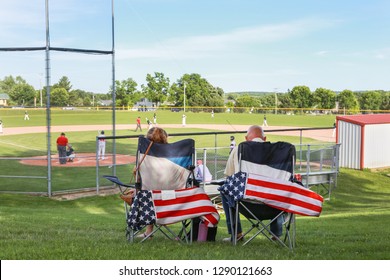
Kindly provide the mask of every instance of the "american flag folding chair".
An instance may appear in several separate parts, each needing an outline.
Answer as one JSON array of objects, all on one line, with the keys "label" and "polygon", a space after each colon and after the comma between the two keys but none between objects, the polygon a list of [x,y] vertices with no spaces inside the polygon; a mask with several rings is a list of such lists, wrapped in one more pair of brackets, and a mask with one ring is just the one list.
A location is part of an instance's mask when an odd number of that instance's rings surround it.
[{"label": "american flag folding chair", "polygon": [[[294,174],[295,148],[292,144],[284,142],[251,142],[242,142],[238,148],[240,172],[228,177],[219,189],[223,195],[227,198],[230,209],[229,214],[232,221],[237,221],[239,214],[245,217],[251,225],[249,229],[243,230],[241,240],[244,246],[261,234],[269,240],[292,250],[295,246],[295,236],[296,232],[295,215],[319,216],[322,209],[323,198],[314,192],[305,188],[294,180]],[[279,222],[284,233],[278,237],[271,229],[271,225]],[[237,223],[232,222],[232,241],[235,246],[237,242]]]},{"label": "american flag folding chair", "polygon": [[[192,242],[192,219],[198,217],[209,227],[215,227],[219,220],[219,215],[216,209],[203,189],[196,186],[193,174],[194,162],[195,143],[193,139],[185,139],[174,143],[166,144],[154,143],[141,135],[138,142],[137,160],[136,164],[138,171],[136,177],[137,186],[135,195],[131,205],[125,204],[126,220],[127,224],[126,233],[127,239],[131,242],[135,242],[135,237],[146,225],[154,225],[153,231],[139,241],[143,242],[158,232],[171,239],[189,243]],[[122,193],[126,193],[128,189],[136,187],[123,184],[116,177],[110,176],[104,177],[118,185]],[[180,230],[171,229],[168,225],[177,223],[181,224]]]}]

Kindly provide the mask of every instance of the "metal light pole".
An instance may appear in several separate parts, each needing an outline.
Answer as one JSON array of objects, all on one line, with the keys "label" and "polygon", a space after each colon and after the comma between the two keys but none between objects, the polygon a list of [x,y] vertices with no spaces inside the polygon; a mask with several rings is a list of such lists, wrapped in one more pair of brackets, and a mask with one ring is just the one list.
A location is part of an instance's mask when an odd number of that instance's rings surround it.
[{"label": "metal light pole", "polygon": [[112,134],[114,138],[112,144],[112,159],[113,167],[112,171],[114,176],[116,175],[116,142],[115,138],[116,134],[116,89],[115,78],[116,80],[115,73],[115,27],[114,22],[115,24],[114,9],[114,0],[112,0],[111,5],[112,12],[111,19],[111,25],[112,47],[112,99],[113,103],[112,112]]},{"label": "metal light pole", "polygon": [[43,107],[42,92],[42,75],[44,74],[40,73],[40,107],[42,108]]},{"label": "metal light pole", "polygon": [[278,88],[274,88],[275,100],[275,114],[277,114],[277,92]]},{"label": "metal light pole", "polygon": [[184,81],[184,108],[183,106],[184,110],[184,114],[185,112],[186,106],[185,108],[186,104],[186,84]]},{"label": "metal light pole", "polygon": [[51,99],[50,92],[50,82],[51,84],[50,78],[51,74],[50,65],[50,44],[49,21],[49,2],[50,1],[46,0],[45,4],[46,26],[46,44],[45,51],[46,57],[45,62],[46,70],[46,89],[47,97],[46,112],[47,134],[47,176],[48,196],[51,197],[52,193],[52,187],[51,183],[52,178],[51,169],[51,119],[50,97]]}]

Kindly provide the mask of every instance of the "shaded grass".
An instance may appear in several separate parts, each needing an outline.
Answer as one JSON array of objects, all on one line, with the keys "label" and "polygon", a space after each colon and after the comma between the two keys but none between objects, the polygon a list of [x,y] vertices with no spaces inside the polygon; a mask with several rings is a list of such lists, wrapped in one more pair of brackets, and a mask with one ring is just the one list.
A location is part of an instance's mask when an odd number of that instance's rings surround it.
[{"label": "shaded grass", "polygon": [[297,246],[293,253],[277,246],[262,238],[256,238],[255,242],[245,247],[234,247],[219,240],[228,235],[223,214],[218,229],[217,242],[185,245],[166,239],[158,234],[152,240],[141,244],[128,244],[125,238],[125,221],[122,202],[116,195],[103,197],[92,197],[69,201],[58,201],[43,197],[22,195],[0,194],[0,248],[0,259],[169,259],[200,259],[204,260],[221,259],[269,259],[273,260],[348,259],[356,260],[377,259],[389,259],[390,243],[389,238],[390,226],[387,222],[390,217],[389,201],[390,197],[390,178],[378,173],[343,169],[338,179],[338,186],[332,194],[331,200],[325,202],[321,217],[297,217]]}]

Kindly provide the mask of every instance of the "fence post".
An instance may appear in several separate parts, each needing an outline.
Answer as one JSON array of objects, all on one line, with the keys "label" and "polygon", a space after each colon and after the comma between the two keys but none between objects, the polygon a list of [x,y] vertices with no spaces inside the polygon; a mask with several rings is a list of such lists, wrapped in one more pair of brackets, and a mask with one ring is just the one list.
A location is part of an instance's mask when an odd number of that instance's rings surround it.
[{"label": "fence post", "polygon": [[309,185],[309,181],[310,165],[310,144],[308,144],[307,147],[308,147],[307,152],[307,159],[306,174],[306,187],[307,189]]},{"label": "fence post", "polygon": [[205,147],[203,150],[203,161],[204,161],[202,173],[203,175],[202,182],[203,180],[203,187],[204,187],[206,183],[206,179],[205,174],[206,174],[205,170],[206,172],[207,156],[207,151]]},{"label": "fence post", "polygon": [[214,136],[215,134],[215,142],[214,149],[215,147],[214,154],[214,177],[216,180],[217,176],[217,164],[218,160],[216,156],[217,154],[217,135],[215,132]]},{"label": "fence post", "polygon": [[100,136],[96,136],[96,147],[95,151],[96,167],[96,193],[99,194],[99,157],[98,159],[99,155],[98,153],[99,145],[98,147],[99,143],[99,139],[98,137]]},{"label": "fence post", "polygon": [[300,129],[300,170],[302,170],[302,129]]}]

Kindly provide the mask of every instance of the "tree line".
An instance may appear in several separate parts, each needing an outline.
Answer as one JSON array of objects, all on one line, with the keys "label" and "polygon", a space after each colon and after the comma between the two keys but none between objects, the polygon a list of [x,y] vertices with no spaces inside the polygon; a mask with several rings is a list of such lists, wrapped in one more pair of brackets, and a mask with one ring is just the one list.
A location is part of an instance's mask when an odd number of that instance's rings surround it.
[{"label": "tree line", "polygon": [[[147,98],[157,106],[187,107],[214,107],[216,112],[225,108],[274,108],[281,109],[294,108],[318,110],[346,109],[351,112],[358,112],[362,110],[390,110],[390,92],[381,90],[353,91],[347,89],[337,93],[329,89],[319,87],[312,92],[309,87],[302,85],[296,86],[284,93],[271,93],[259,95],[253,92],[243,93],[225,93],[222,88],[214,86],[198,74],[185,74],[175,82],[171,83],[169,78],[159,71],[146,76],[145,83],[139,86],[133,78],[115,82],[116,106],[125,106],[131,107],[143,98]],[[68,77],[62,76],[59,81],[51,86],[51,106],[96,106],[100,100],[112,100],[112,85],[108,93],[93,93],[78,89],[74,89]],[[39,107],[42,98],[42,105],[46,106],[46,87],[37,90],[21,77],[8,76],[0,81],[0,93],[5,93],[10,96],[9,105],[12,106]]]}]

